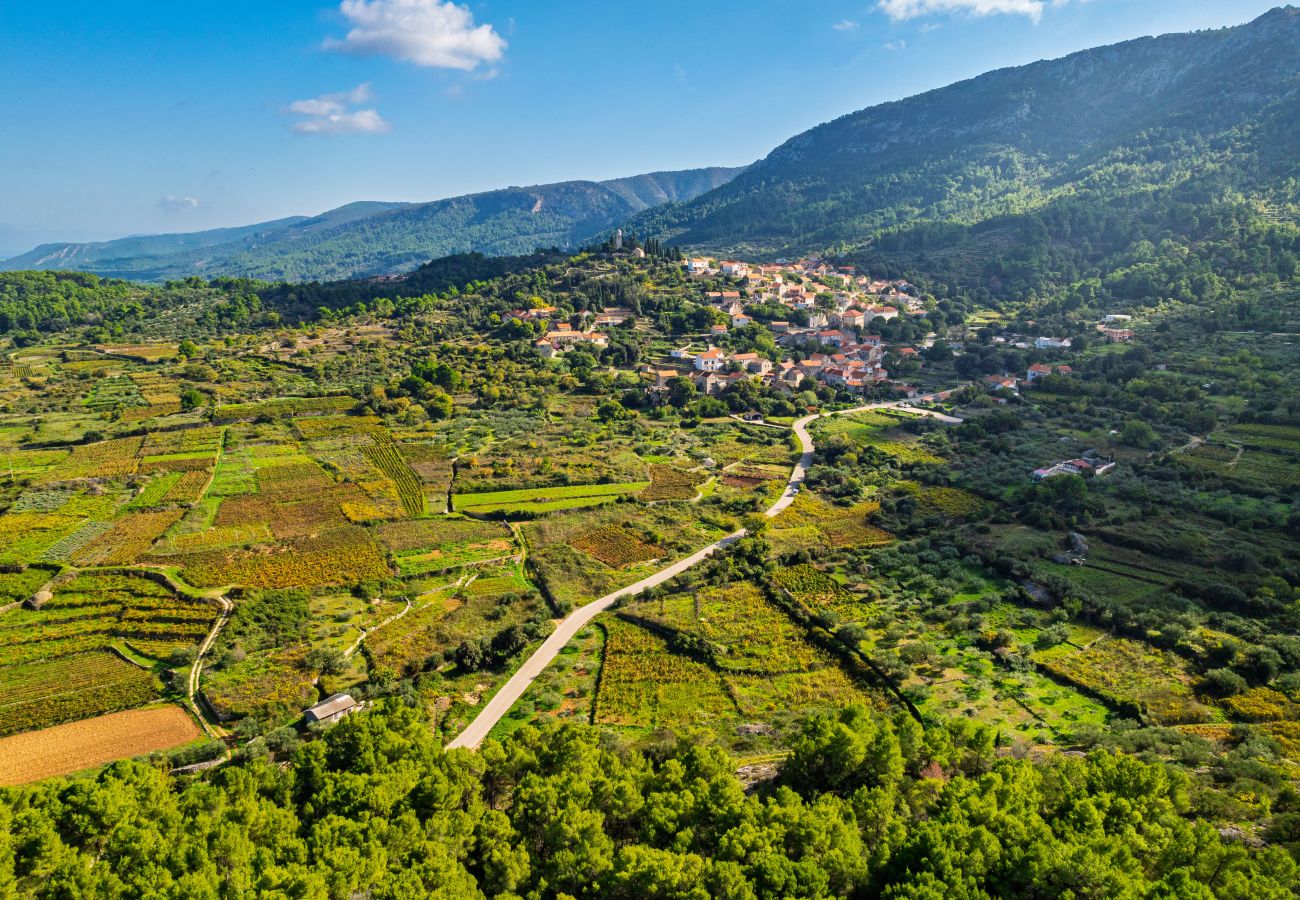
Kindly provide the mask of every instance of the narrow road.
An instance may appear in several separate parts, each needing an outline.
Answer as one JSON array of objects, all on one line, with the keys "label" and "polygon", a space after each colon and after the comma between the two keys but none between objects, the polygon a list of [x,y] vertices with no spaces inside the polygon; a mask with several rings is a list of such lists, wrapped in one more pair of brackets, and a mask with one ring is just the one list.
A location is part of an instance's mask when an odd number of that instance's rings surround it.
[{"label": "narrow road", "polygon": [[[501,720],[567,644],[596,616],[610,608],[618,600],[638,595],[648,589],[662,584],[689,570],[717,552],[736,543],[747,535],[747,530],[741,529],[644,579],[574,610],[557,626],[555,630],[489,701],[467,728],[447,745],[446,749],[477,748],[496,724]],[[815,447],[807,426],[822,416],[844,415],[876,409],[899,408],[904,401],[870,404],[850,409],[806,416],[793,423],[792,428],[803,452],[794,467],[783,494],[766,512],[767,518],[773,518],[792,504],[801,489],[814,458]],[[909,409],[910,412],[948,422],[961,422],[959,418],[919,409]],[[932,397],[916,398],[926,400]]]}]

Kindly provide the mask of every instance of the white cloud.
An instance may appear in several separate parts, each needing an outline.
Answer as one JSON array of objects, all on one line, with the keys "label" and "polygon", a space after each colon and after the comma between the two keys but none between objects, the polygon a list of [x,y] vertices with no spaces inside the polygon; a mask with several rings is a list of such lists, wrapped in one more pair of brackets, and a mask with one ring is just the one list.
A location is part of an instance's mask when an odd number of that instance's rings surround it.
[{"label": "white cloud", "polygon": [[378,111],[373,109],[365,109],[352,112],[336,113],[295,123],[293,127],[296,132],[303,134],[337,135],[348,134],[382,134],[391,131],[391,124],[382,118]]},{"label": "white cloud", "polygon": [[849,19],[845,19],[832,26],[835,31],[848,32],[855,31],[860,28],[860,23]]},{"label": "white cloud", "polygon": [[286,108],[286,112],[306,116],[321,117],[342,113],[349,106],[358,105],[374,98],[369,84],[365,83],[349,91],[323,95],[317,98],[295,101]]},{"label": "white cloud", "polygon": [[905,40],[900,39],[900,40],[884,43],[883,48],[888,51],[900,51],[906,48],[907,44]]},{"label": "white cloud", "polygon": [[169,213],[182,213],[197,210],[201,204],[198,198],[168,195],[160,199],[157,205],[159,209]]},{"label": "white cloud", "polygon": [[1037,22],[1046,7],[1063,5],[1069,0],[879,0],[879,9],[896,22],[930,15],[952,13],[982,16],[997,14],[1017,14],[1027,16]]},{"label": "white cloud", "polygon": [[322,95],[316,98],[294,101],[284,108],[285,114],[303,117],[293,125],[293,129],[300,134],[336,135],[347,134],[382,134],[391,130],[391,126],[374,108],[356,109],[350,108],[374,99],[369,84],[362,84],[349,91]]},{"label": "white cloud", "polygon": [[476,26],[470,9],[449,0],[342,0],[339,10],[352,26],[343,39],[329,39],[324,44],[324,48],[362,55],[386,55],[425,67],[444,68],[472,71],[483,63],[490,64],[501,60],[508,43],[488,24]]}]

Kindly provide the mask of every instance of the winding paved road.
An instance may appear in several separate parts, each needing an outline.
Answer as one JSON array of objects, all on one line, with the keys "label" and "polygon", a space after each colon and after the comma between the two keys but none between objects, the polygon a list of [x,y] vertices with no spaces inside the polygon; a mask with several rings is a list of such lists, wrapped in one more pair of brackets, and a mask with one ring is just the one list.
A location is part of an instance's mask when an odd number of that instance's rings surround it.
[{"label": "winding paved road", "polygon": [[[477,748],[496,724],[501,720],[567,644],[598,614],[607,610],[618,600],[638,595],[648,589],[662,584],[697,565],[718,551],[735,543],[747,535],[747,530],[741,529],[644,579],[572,611],[490,700],[465,730],[447,745],[446,749]],[[782,496],[765,512],[768,518],[774,517],[793,503],[813,462],[815,447],[807,426],[822,416],[842,415],[882,408],[900,408],[906,401],[870,404],[850,409],[809,415],[794,422],[792,427],[803,452],[795,465]],[[908,409],[913,413],[951,423],[960,423],[958,418],[921,409]],[[928,400],[930,395],[916,399]]]}]

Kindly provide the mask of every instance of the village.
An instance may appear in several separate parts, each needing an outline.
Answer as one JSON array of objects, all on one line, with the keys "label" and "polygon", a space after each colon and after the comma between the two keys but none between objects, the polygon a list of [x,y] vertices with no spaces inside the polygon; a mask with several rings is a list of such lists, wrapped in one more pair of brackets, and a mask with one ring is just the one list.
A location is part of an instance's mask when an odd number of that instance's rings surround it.
[{"label": "village", "polygon": [[[889,345],[871,326],[904,316],[921,317],[928,311],[905,280],[883,281],[860,275],[851,267],[837,267],[817,259],[761,264],[693,257],[684,262],[687,275],[696,281],[725,282],[735,289],[702,291],[701,300],[715,311],[713,326],[641,370],[651,392],[665,392],[673,378],[690,378],[701,395],[717,396],[739,380],[756,379],[769,388],[788,394],[823,386],[857,395],[886,391],[903,398],[916,396],[920,389],[891,377],[884,360],[890,352],[902,360],[915,359],[938,338],[933,332],[918,344]],[[632,317],[628,310],[608,309],[590,319],[589,327],[579,329],[568,323],[555,323],[533,346],[545,359],[557,358],[578,347],[598,351],[610,345],[605,329],[622,325]],[[726,334],[760,323],[774,337],[777,353],[730,352],[717,345]],[[545,318],[555,310],[535,309],[514,312],[520,320]],[[748,311],[757,307],[767,312],[779,310],[784,318],[757,318]]]}]

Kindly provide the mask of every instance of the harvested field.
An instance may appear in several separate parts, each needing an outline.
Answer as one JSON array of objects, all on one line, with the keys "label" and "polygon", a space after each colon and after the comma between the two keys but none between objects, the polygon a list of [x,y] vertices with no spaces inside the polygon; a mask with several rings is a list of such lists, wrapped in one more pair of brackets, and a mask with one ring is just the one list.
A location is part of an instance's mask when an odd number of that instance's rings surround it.
[{"label": "harvested field", "polygon": [[75,772],[123,759],[184,745],[202,737],[202,731],[189,715],[175,705],[126,711],[0,739],[0,786],[12,786]]}]

